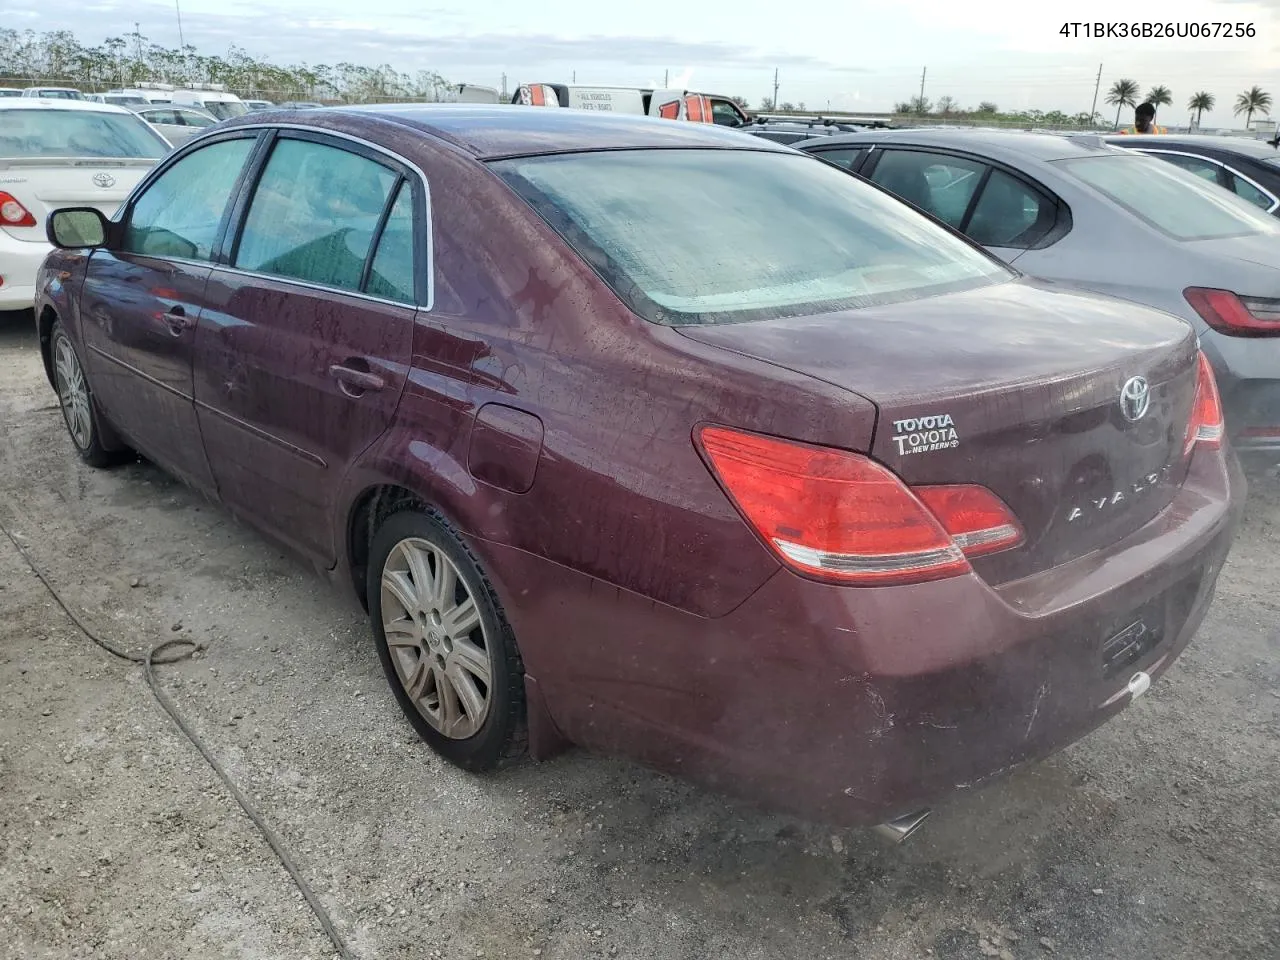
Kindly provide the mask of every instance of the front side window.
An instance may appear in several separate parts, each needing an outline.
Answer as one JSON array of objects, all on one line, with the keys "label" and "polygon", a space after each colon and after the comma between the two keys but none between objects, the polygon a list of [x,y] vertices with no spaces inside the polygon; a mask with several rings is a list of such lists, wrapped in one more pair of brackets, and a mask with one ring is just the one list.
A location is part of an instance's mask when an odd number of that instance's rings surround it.
[{"label": "front side window", "polygon": [[149,122],[155,124],[160,124],[175,125],[180,123],[173,110],[150,110],[141,115]]},{"label": "front side window", "polygon": [[1056,210],[1051,201],[1021,181],[1003,171],[993,169],[964,228],[967,235],[976,242],[988,246],[1011,247],[1028,247],[1042,238],[1052,226],[1056,218]]},{"label": "front side window", "polygon": [[1136,217],[1175,240],[1184,241],[1264,234],[1280,236],[1280,222],[1221,188],[1170,164],[1153,162],[1152,158],[1134,155],[1103,155],[1056,161],[1066,171]]},{"label": "front side window", "polygon": [[254,138],[240,138],[210,144],[187,155],[163,172],[141,195],[129,213],[122,250],[152,256],[209,260],[221,221],[240,173],[255,142]]},{"label": "front side window", "polygon": [[985,170],[984,164],[962,158],[911,150],[885,150],[870,176],[873,181],[908,202],[957,228],[961,226],[970,201]]},{"label": "front side window", "polygon": [[965,242],[869,185],[829,165],[791,152],[683,149],[618,151],[504,160],[492,165],[604,279],[630,308],[647,319],[672,325],[744,321],[830,312],[911,299],[1001,282],[1013,274]]},{"label": "front side window", "polygon": [[359,290],[376,230],[399,175],[381,164],[339,148],[303,140],[283,139],[276,144],[263,172],[248,211],[234,263],[238,268],[349,290]]},{"label": "front side window", "polygon": [[736,127],[743,125],[744,121],[742,113],[734,103],[727,100],[711,98],[712,118],[715,124]]},{"label": "front side window", "polygon": [[170,148],[144,121],[132,114],[86,110],[33,109],[29,110],[6,110],[0,128],[0,158],[84,158],[159,159],[167,154]]}]

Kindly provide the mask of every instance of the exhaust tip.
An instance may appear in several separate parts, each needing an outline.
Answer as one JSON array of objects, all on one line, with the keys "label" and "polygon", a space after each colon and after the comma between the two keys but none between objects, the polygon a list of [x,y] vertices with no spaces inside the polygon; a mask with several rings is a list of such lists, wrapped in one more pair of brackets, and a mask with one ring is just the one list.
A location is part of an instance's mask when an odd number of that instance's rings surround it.
[{"label": "exhaust tip", "polygon": [[917,832],[931,814],[930,809],[924,809],[889,820],[874,827],[874,831],[881,837],[896,845],[901,844]]}]

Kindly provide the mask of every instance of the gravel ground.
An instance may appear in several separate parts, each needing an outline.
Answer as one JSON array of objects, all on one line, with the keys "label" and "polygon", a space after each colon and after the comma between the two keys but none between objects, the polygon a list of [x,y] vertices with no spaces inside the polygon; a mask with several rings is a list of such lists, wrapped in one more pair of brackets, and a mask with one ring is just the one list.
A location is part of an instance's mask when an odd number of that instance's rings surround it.
[{"label": "gravel ground", "polygon": [[[577,752],[482,779],[445,766],[420,743],[390,697],[359,607],[225,514],[144,462],[103,473],[77,461],[40,368],[29,317],[0,314],[0,515],[76,609],[108,639],[140,652],[164,637],[191,636],[208,644],[196,659],[158,670],[162,685],[281,835],[359,958],[847,958],[1280,958],[1280,601],[1280,481],[1254,473],[1245,525],[1198,640],[1152,691],[1113,723],[1048,762],[946,804],[908,845],[893,850],[861,831],[839,831],[759,811],[632,765]],[[0,538],[0,956],[18,958],[317,958],[334,953],[287,875],[212,772],[151,698],[141,669],[105,655],[71,625],[7,541]]]}]

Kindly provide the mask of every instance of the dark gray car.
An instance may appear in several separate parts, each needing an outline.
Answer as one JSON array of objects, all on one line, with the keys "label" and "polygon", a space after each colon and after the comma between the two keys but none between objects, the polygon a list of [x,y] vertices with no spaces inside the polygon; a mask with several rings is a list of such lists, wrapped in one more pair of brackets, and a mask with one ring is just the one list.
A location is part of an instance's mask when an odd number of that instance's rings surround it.
[{"label": "dark gray car", "polygon": [[1195,327],[1221,382],[1234,441],[1240,450],[1280,455],[1280,222],[1232,193],[1166,162],[1107,145],[1097,138],[997,131],[918,130],[865,132],[803,141],[795,146],[876,183],[966,235],[1023,272],[1147,304],[1189,320]]}]

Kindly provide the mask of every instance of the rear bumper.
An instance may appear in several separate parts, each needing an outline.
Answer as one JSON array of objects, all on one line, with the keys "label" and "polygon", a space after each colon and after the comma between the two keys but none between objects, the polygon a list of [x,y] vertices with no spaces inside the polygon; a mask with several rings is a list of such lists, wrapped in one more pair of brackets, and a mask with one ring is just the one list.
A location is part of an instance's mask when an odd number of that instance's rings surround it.
[{"label": "rear bumper", "polygon": [[[716,621],[692,617],[488,543],[479,548],[495,571],[529,670],[543,692],[551,719],[565,737],[815,819],[851,824],[881,821],[976,785],[1062,748],[1121,711],[1132,699],[1127,686],[1137,670],[1158,678],[1187,645],[1204,616],[1235,531],[1243,496],[1243,481],[1235,457],[1198,451],[1180,495],[1159,517],[1112,548],[995,589],[974,575],[912,586],[854,589],[818,584],[781,571],[733,613]],[[1103,644],[1141,618],[1153,638],[1108,664]]]},{"label": "rear bumper", "polygon": [[46,242],[17,240],[0,230],[0,310],[30,309],[34,303],[36,290],[35,285],[36,274],[51,248]]}]

